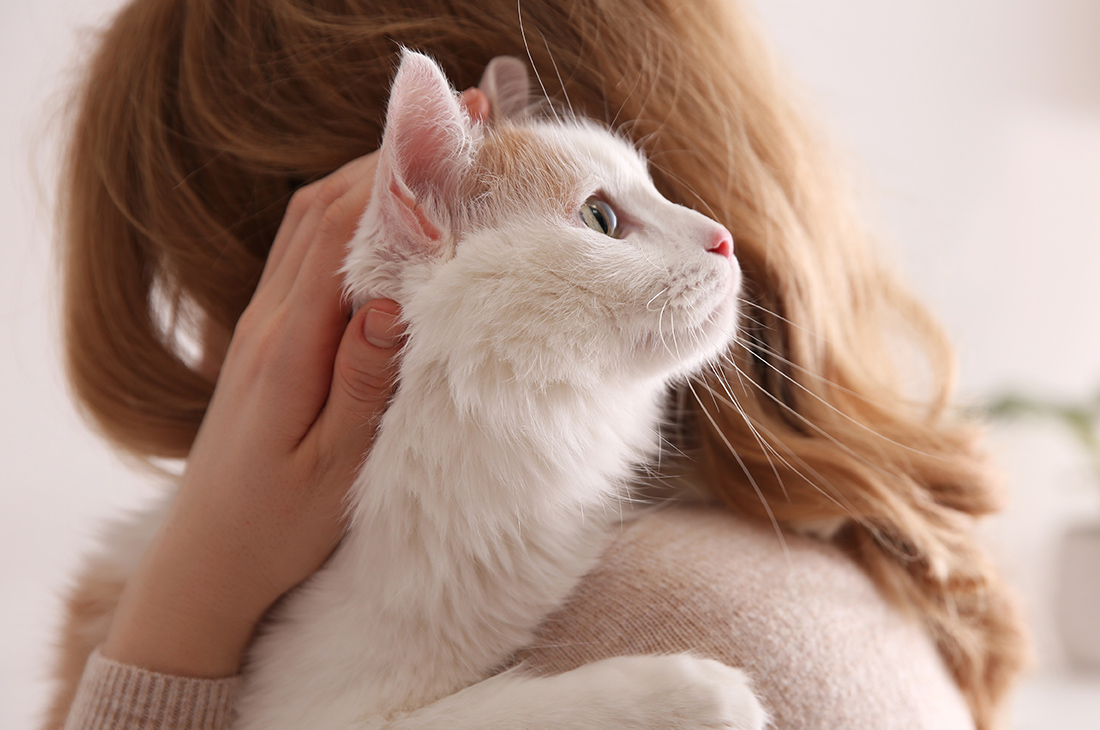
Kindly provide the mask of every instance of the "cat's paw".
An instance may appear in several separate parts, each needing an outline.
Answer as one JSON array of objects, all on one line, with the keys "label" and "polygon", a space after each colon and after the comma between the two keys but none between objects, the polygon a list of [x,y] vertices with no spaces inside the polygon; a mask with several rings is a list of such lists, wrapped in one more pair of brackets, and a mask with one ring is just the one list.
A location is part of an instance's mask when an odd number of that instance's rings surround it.
[{"label": "cat's paw", "polygon": [[700,730],[704,729],[741,730],[761,730],[768,725],[768,714],[753,692],[745,672],[715,661],[684,654],[667,656],[642,656],[616,657],[588,666],[608,673],[603,677],[610,685],[620,685],[609,690],[619,692],[618,697],[633,705],[628,713],[633,721],[629,726],[655,730]]}]

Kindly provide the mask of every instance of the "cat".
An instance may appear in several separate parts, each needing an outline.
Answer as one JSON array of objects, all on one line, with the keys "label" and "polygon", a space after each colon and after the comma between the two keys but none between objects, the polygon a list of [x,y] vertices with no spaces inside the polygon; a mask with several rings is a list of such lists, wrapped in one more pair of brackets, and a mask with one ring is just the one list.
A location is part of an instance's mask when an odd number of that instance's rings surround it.
[{"label": "cat", "polygon": [[[349,530],[329,562],[276,606],[249,651],[233,730],[436,730],[762,728],[768,719],[742,671],[689,654],[611,657],[555,676],[534,676],[520,666],[500,672],[571,592],[609,542],[633,473],[657,453],[662,409],[669,385],[720,356],[734,338],[741,275],[729,232],[720,224],[660,197],[636,148],[594,122],[530,114],[526,66],[506,56],[491,61],[480,85],[490,100],[490,121],[474,122],[466,115],[441,68],[425,55],[403,49],[389,102],[373,194],[349,246],[343,274],[353,307],[380,296],[400,303],[407,330],[398,386],[349,497]],[[134,525],[132,541],[146,540],[156,525]]]},{"label": "cat", "polygon": [[350,244],[344,273],[353,305],[380,296],[399,301],[408,326],[398,389],[381,422],[378,437],[352,491],[351,528],[331,562],[285,602],[254,646],[239,708],[238,730],[381,728],[420,730],[452,728],[762,727],[765,717],[740,671],[687,655],[610,658],[554,677],[525,676],[521,670],[492,674],[529,641],[542,619],[560,604],[598,557],[609,536],[609,505],[623,496],[633,467],[655,454],[662,403],[670,380],[689,374],[727,348],[734,331],[740,274],[727,230],[700,214],[668,202],[657,193],[637,150],[606,130],[580,119],[550,120],[527,117],[527,79],[522,62],[501,57],[489,65],[482,83],[495,114],[491,124],[471,123],[441,69],[429,57],[404,50],[391,93],[373,197]]}]

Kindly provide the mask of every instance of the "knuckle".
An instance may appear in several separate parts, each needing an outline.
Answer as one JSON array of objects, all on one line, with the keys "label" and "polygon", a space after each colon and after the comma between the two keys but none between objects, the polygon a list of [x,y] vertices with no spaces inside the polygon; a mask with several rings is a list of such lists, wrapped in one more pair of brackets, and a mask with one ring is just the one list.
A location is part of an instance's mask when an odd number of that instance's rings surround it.
[{"label": "knuckle", "polygon": [[312,204],[317,195],[317,187],[318,183],[315,182],[304,186],[295,191],[292,195],[288,204],[288,212],[304,213]]},{"label": "knuckle", "polygon": [[287,328],[285,318],[276,313],[261,317],[246,310],[242,315],[230,345],[230,352],[235,359],[244,363],[253,378],[260,378],[270,369],[270,365],[279,360],[276,354],[280,352],[286,341]]},{"label": "knuckle", "polygon": [[249,339],[253,337],[257,331],[262,328],[263,320],[263,315],[260,307],[254,299],[243,311],[236,322],[233,332],[233,340]]},{"label": "knuckle", "polygon": [[388,365],[365,362],[358,362],[349,357],[338,358],[337,367],[338,375],[347,387],[348,395],[359,404],[373,408],[380,407],[386,403],[395,385],[395,375],[394,368]]},{"label": "knuckle", "polygon": [[312,208],[324,209],[340,198],[346,190],[346,184],[340,175],[333,174],[304,186],[293,193],[288,206],[288,210],[301,214]]},{"label": "knuckle", "polygon": [[285,316],[278,313],[268,320],[262,328],[255,339],[255,348],[261,358],[266,361],[272,358],[274,353],[278,352],[286,341],[288,328]]},{"label": "knuckle", "polygon": [[315,194],[314,204],[320,207],[328,208],[334,203],[339,200],[347,189],[347,184],[341,175],[334,174],[320,180],[314,184],[318,187]]},{"label": "knuckle", "polygon": [[340,198],[328,205],[322,218],[322,231],[329,233],[334,233],[343,231],[354,218],[357,212],[352,204],[345,202],[345,198]]}]

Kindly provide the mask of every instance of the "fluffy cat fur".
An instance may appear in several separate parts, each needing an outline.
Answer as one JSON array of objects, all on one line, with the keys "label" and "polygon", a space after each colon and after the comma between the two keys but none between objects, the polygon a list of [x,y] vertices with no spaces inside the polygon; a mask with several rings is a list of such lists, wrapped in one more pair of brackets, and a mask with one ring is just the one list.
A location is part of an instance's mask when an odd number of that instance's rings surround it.
[{"label": "fluffy cat fur", "polygon": [[[405,51],[393,86],[374,193],[350,246],[344,274],[354,305],[381,296],[399,301],[408,327],[398,387],[349,499],[350,530],[329,563],[278,606],[250,651],[235,726],[238,730],[514,730],[518,728],[762,728],[767,718],[740,670],[690,655],[613,657],[550,678],[525,674],[522,666],[499,672],[595,563],[609,536],[633,469],[657,453],[659,419],[668,384],[720,355],[734,333],[740,273],[727,230],[704,216],[666,201],[652,186],[644,161],[630,145],[590,122],[528,117],[526,69],[515,59],[496,59],[481,82],[495,114],[487,125],[470,121],[439,67],[427,56]],[[578,211],[594,195],[612,206],[621,224],[616,238],[586,227]]]}]

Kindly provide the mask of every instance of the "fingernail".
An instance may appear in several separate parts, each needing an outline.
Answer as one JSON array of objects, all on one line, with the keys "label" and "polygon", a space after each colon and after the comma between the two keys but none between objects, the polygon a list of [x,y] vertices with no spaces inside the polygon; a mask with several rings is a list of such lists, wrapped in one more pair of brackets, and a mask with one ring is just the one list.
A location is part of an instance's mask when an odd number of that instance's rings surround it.
[{"label": "fingernail", "polygon": [[370,308],[364,320],[363,330],[366,340],[376,347],[387,349],[395,347],[399,341],[403,330],[399,318],[392,314],[378,309]]}]

